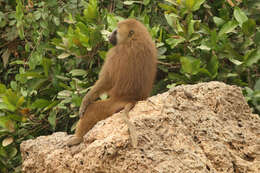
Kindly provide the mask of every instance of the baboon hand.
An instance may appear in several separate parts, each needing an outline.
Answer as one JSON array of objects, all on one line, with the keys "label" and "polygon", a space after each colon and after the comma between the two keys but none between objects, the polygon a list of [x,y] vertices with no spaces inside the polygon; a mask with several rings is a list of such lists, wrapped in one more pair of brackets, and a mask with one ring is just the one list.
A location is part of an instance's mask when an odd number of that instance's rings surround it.
[{"label": "baboon hand", "polygon": [[88,94],[83,98],[79,111],[79,117],[82,118],[83,117],[87,107],[91,102],[91,100]]},{"label": "baboon hand", "polygon": [[84,114],[86,109],[86,105],[82,105],[79,110],[79,117],[82,118]]}]

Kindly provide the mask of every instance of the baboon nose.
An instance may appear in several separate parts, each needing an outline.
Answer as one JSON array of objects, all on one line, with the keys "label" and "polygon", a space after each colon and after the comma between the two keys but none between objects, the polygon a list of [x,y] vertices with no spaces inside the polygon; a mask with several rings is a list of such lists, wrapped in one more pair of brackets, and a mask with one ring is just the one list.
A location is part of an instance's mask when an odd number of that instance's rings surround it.
[{"label": "baboon nose", "polygon": [[115,29],[109,37],[109,41],[112,45],[116,45],[117,43],[117,35],[116,37],[117,33],[117,29],[116,31]]}]

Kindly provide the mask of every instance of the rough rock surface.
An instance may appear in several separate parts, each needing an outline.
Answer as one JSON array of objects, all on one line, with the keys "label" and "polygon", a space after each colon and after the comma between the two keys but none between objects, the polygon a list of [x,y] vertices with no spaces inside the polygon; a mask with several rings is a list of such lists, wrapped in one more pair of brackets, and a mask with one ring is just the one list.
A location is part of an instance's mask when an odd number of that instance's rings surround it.
[{"label": "rough rock surface", "polygon": [[239,87],[227,85],[219,82],[211,82],[192,85],[179,86],[171,89],[167,92],[150,98],[146,101],[142,101],[137,104],[130,113],[131,120],[137,128],[138,140],[138,148],[132,148],[129,138],[128,129],[121,118],[120,112],[98,123],[89,133],[85,135],[84,142],[77,146],[69,148],[60,145],[70,137],[65,133],[59,132],[49,136],[41,136],[34,140],[30,140],[26,141],[21,144],[21,149],[23,160],[22,168],[24,172],[31,173],[107,173],[122,173],[126,172],[133,173],[168,173],[175,172],[186,173],[212,172],[235,173],[255,173],[260,172],[260,120],[259,116],[252,113],[243,96]]}]

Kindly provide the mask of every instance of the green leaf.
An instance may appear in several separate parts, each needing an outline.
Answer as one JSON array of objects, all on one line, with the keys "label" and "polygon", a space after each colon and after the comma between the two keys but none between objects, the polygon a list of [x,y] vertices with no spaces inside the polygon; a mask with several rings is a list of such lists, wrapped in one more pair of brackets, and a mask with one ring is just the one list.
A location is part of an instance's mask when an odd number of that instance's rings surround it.
[{"label": "green leaf", "polygon": [[220,38],[222,36],[225,34],[232,32],[238,25],[239,24],[235,21],[234,20],[230,21],[223,25],[223,26],[219,32],[218,34]]},{"label": "green leaf", "polygon": [[83,33],[85,35],[89,34],[90,30],[87,26],[88,25],[86,25],[82,22],[78,22],[76,25],[77,28],[79,28],[79,32]]},{"label": "green leaf", "polygon": [[102,94],[98,97],[102,100],[104,100],[108,98],[108,94],[104,93]]},{"label": "green leaf", "polygon": [[73,18],[71,13],[70,12],[66,18],[65,16],[64,22],[71,24],[77,23],[76,22]]},{"label": "green leaf", "polygon": [[60,59],[64,59],[70,56],[70,54],[68,53],[63,53],[61,54],[56,58]]},{"label": "green leaf", "polygon": [[246,22],[244,22],[242,26],[242,30],[245,35],[250,36],[255,33],[256,27],[256,22],[252,19],[247,20]]},{"label": "green leaf", "polygon": [[91,48],[89,42],[89,37],[79,32],[78,35],[79,33],[79,37],[78,37],[80,41],[80,42],[83,46],[87,48]]},{"label": "green leaf", "polygon": [[185,0],[184,4],[187,9],[192,10],[192,9],[194,5],[196,0]]},{"label": "green leaf", "polygon": [[210,31],[210,47],[214,50],[218,49],[217,48],[217,44],[218,38],[217,34],[216,29],[212,29],[214,30]]},{"label": "green leaf", "polygon": [[0,102],[0,110],[5,110],[14,111],[15,109],[14,105],[13,107],[12,105],[10,109],[10,106],[9,108],[7,104],[3,103]]},{"label": "green leaf", "polygon": [[36,108],[42,109],[49,105],[50,103],[50,101],[43,99],[38,99],[31,105],[32,109],[38,109]]},{"label": "green leaf", "polygon": [[49,75],[49,71],[52,64],[52,61],[51,60],[47,58],[43,58],[42,61],[42,65],[44,69],[45,78],[46,77],[50,76]]},{"label": "green leaf", "polygon": [[77,121],[72,124],[74,125],[72,125],[70,130],[73,131],[76,129],[76,126],[78,122]]},{"label": "green leaf", "polygon": [[40,11],[36,11],[33,13],[35,20],[39,20],[41,16],[41,12]]},{"label": "green leaf", "polygon": [[2,55],[3,64],[6,69],[7,63],[8,65],[9,58],[11,53],[8,48],[7,48]]},{"label": "green leaf", "polygon": [[246,92],[246,93],[247,98],[248,96],[247,101],[251,100],[253,94],[253,90],[250,88],[248,87],[246,87],[244,88]]},{"label": "green leaf", "polygon": [[56,78],[64,81],[70,81],[71,79],[67,77],[59,75],[55,75]]},{"label": "green leaf", "polygon": [[201,38],[201,34],[197,33],[193,33],[191,36],[191,39],[190,37],[189,42],[191,42],[197,40]]},{"label": "green leaf", "polygon": [[10,159],[16,156],[18,152],[18,150],[14,147],[10,147],[12,148],[8,148],[8,153],[9,159]]},{"label": "green leaf", "polygon": [[132,4],[136,3],[142,4],[144,2],[138,1],[124,1],[123,4],[128,5],[134,5]]},{"label": "green leaf", "polygon": [[88,22],[93,22],[93,23],[97,21],[98,15],[98,11],[97,0],[90,0],[85,10],[83,11],[84,17]]},{"label": "green leaf", "polygon": [[28,65],[29,64],[30,69],[36,69],[34,68],[38,65],[41,65],[42,64],[42,60],[43,56],[40,52],[36,52],[32,53],[32,54],[29,60],[29,61]]},{"label": "green leaf", "polygon": [[235,18],[238,22],[240,27],[242,27],[242,25],[246,20],[247,22],[248,18],[244,12],[238,7],[236,5],[234,12],[234,16]]},{"label": "green leaf", "polygon": [[44,76],[40,74],[38,73],[40,72],[29,72],[29,71],[23,74],[19,74],[23,77],[26,77],[31,79],[32,78],[44,78]]},{"label": "green leaf", "polygon": [[204,44],[202,44],[196,48],[206,51],[210,51],[211,49],[211,48]]},{"label": "green leaf", "polygon": [[254,41],[256,44],[256,45],[260,46],[260,32],[258,31],[255,35]]},{"label": "green leaf", "polygon": [[16,107],[20,107],[24,102],[25,101],[23,96],[21,96],[18,100],[16,104]]},{"label": "green leaf", "polygon": [[169,14],[165,14],[165,17],[167,22],[171,27],[177,31],[178,31],[177,27],[177,23],[180,21],[178,20],[179,16],[177,14],[173,13]]},{"label": "green leaf", "polygon": [[11,120],[10,120],[8,116],[0,116],[0,126],[5,129],[9,131],[9,132],[13,132],[14,130],[14,122]]},{"label": "green leaf", "polygon": [[198,73],[200,68],[201,62],[200,60],[190,56],[183,56],[184,57],[181,57],[180,61],[182,66],[182,70],[185,74],[186,73],[194,75]]},{"label": "green leaf", "polygon": [[72,97],[71,102],[75,104],[75,106],[79,107],[81,104],[82,98],[75,94],[72,94]]},{"label": "green leaf", "polygon": [[166,4],[162,3],[158,3],[158,6],[163,9],[169,11],[173,11],[171,12],[177,13],[176,7],[175,9],[173,6]]},{"label": "green leaf", "polygon": [[67,99],[66,98],[71,96],[72,95],[72,91],[66,90],[62,90],[64,91],[60,91],[58,94],[58,98],[61,99],[65,99],[63,98]]},{"label": "green leaf", "polygon": [[10,137],[5,137],[7,138],[3,139],[2,144],[3,147],[5,147],[11,144],[11,142],[12,144],[14,140],[13,137],[9,136]]},{"label": "green leaf", "polygon": [[178,45],[179,44],[184,42],[185,40],[185,38],[181,37],[177,39],[173,38],[168,38],[166,41],[167,44],[171,46],[171,50],[172,49]]},{"label": "green leaf", "polygon": [[107,14],[107,19],[106,17],[107,20],[109,30],[108,28],[108,30],[112,31],[117,27],[118,19],[112,14]]},{"label": "green leaf", "polygon": [[6,91],[6,86],[5,85],[0,83],[0,94],[4,94]]},{"label": "green leaf", "polygon": [[12,120],[19,121],[17,122],[22,122],[23,115],[22,117],[21,114],[8,114],[8,118]]},{"label": "green leaf", "polygon": [[[0,147],[0,156],[1,156],[1,158],[7,158],[8,156],[7,152],[4,147]],[[2,169],[5,170],[3,171],[4,173],[8,173],[7,169],[3,168],[2,167],[4,167],[1,165],[1,171]],[[5,163],[6,162],[1,159],[1,163]],[[5,172],[4,171],[5,171]]]},{"label": "green leaf", "polygon": [[59,18],[54,16],[53,19],[52,19],[55,25],[58,26],[60,25],[60,19]]},{"label": "green leaf", "polygon": [[73,69],[75,70],[71,70],[69,73],[73,76],[83,76],[87,74],[86,70],[78,69]]},{"label": "green leaf", "polygon": [[255,50],[249,53],[249,55],[247,55],[245,61],[244,62],[246,66],[250,67],[255,63],[257,63],[260,59],[260,50],[258,49],[259,50]]},{"label": "green leaf", "polygon": [[18,86],[17,81],[11,81],[10,86],[12,90],[17,91],[18,90]]},{"label": "green leaf", "polygon": [[41,21],[40,22],[40,26],[44,29],[48,29],[48,22],[43,20]]},{"label": "green leaf", "polygon": [[42,18],[44,21],[45,19],[47,23],[47,20],[46,20],[49,16],[50,18],[49,13],[46,9],[46,11],[43,11],[42,14]]},{"label": "green leaf", "polygon": [[238,74],[236,73],[227,73],[226,76],[227,78],[231,78],[238,77]]},{"label": "green leaf", "polygon": [[150,2],[150,0],[143,0],[143,3],[145,6],[149,4]]},{"label": "green leaf", "polygon": [[25,50],[26,52],[30,52],[30,44],[31,46],[30,42],[27,42],[25,46]]},{"label": "green leaf", "polygon": [[260,78],[258,78],[254,86],[254,90],[259,91],[260,91]]},{"label": "green leaf", "polygon": [[12,65],[24,65],[24,66],[28,65],[28,63],[21,60],[16,60],[14,61],[13,61],[9,64]]},{"label": "green leaf", "polygon": [[0,11],[0,22],[4,19],[4,15],[5,16],[3,12]]},{"label": "green leaf", "polygon": [[7,23],[6,20],[2,20],[0,23],[0,28],[4,28],[5,27]]},{"label": "green leaf", "polygon": [[181,24],[180,23],[178,18],[180,18],[179,16],[173,13],[169,14],[165,14],[165,17],[167,22],[174,30],[174,32],[178,33],[183,32],[183,29]]},{"label": "green leaf", "polygon": [[242,64],[243,62],[240,61],[230,57],[228,59],[234,64],[238,66]]},{"label": "green leaf", "polygon": [[194,32],[194,24],[199,20],[190,20],[188,26],[188,35],[189,39],[190,37]]},{"label": "green leaf", "polygon": [[16,28],[17,26],[19,36],[21,40],[22,39],[23,41],[24,37],[24,27],[23,29],[24,22],[23,24],[24,20],[23,19],[24,15],[23,11],[24,7],[21,0],[16,0],[16,16],[15,16],[17,21]]},{"label": "green leaf", "polygon": [[178,1],[174,0],[164,0],[167,2],[175,6],[178,6],[181,2],[180,1],[182,0],[176,0]]},{"label": "green leaf", "polygon": [[186,77],[185,79],[185,76],[178,73],[169,72],[168,74],[168,78],[173,81],[176,82],[185,81]]},{"label": "green leaf", "polygon": [[52,101],[49,105],[44,108],[43,112],[47,111],[51,109],[60,103],[60,102],[56,100],[57,101]]},{"label": "green leaf", "polygon": [[34,82],[29,86],[30,90],[38,90],[40,88],[45,87],[47,86],[45,85],[49,83],[49,79],[47,78],[36,78],[32,81]]},{"label": "green leaf", "polygon": [[55,111],[52,111],[48,117],[48,120],[53,129],[54,131],[56,127],[56,115]]},{"label": "green leaf", "polygon": [[[12,112],[13,112],[18,108],[15,106],[17,102],[17,97],[14,93],[12,94],[6,94],[6,95],[2,97],[3,103],[1,103],[1,105],[2,109],[6,109]],[[8,88],[7,93],[10,93],[10,89],[9,90]]]},{"label": "green leaf", "polygon": [[226,21],[221,18],[215,16],[214,15],[213,20],[216,25],[217,27],[218,25],[218,27],[223,25],[225,22]]},{"label": "green leaf", "polygon": [[202,78],[205,77],[211,77],[213,80],[213,77],[211,73],[206,69],[204,68],[200,68],[197,74],[198,75]]},{"label": "green leaf", "polygon": [[207,68],[210,73],[211,73],[212,79],[214,79],[217,75],[218,73],[219,63],[218,59],[216,55],[213,55],[210,60],[208,64],[208,68]]},{"label": "green leaf", "polygon": [[105,51],[98,51],[98,53],[102,60],[103,58],[103,61],[106,57],[107,52]]},{"label": "green leaf", "polygon": [[195,0],[195,3],[192,8],[192,11],[195,11],[199,9],[201,5],[206,1],[204,0]]}]

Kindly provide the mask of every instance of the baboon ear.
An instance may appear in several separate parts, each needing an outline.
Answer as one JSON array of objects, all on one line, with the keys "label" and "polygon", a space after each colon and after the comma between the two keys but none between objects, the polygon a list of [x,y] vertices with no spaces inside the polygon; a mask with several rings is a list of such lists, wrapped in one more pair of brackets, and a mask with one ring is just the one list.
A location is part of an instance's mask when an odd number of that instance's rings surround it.
[{"label": "baboon ear", "polygon": [[134,33],[134,31],[132,30],[130,30],[128,36],[129,37],[131,37]]}]

